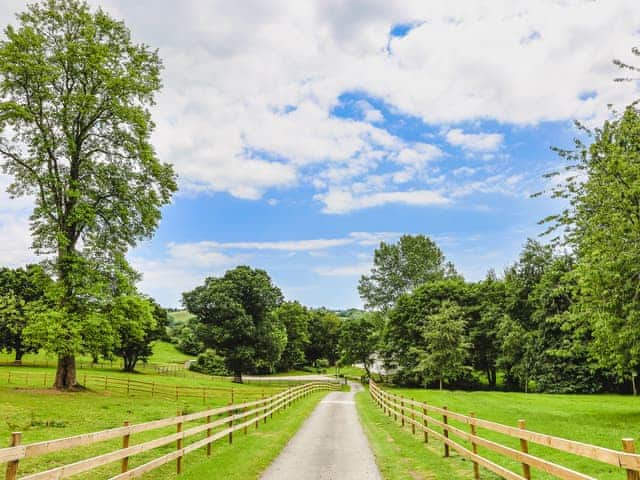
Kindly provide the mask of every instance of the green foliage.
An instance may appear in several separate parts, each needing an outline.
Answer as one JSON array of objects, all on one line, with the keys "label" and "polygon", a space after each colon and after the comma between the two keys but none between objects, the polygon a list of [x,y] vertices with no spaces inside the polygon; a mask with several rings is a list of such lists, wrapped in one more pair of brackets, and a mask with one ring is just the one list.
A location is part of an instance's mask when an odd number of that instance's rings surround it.
[{"label": "green foliage", "polygon": [[212,349],[206,349],[205,352],[198,355],[196,362],[195,362],[190,365],[190,369],[196,372],[212,375],[216,375],[225,376],[229,374],[229,372],[226,367],[224,357],[218,355],[216,351]]},{"label": "green foliage", "polygon": [[446,301],[440,306],[438,312],[428,316],[422,333],[425,343],[424,349],[413,348],[414,354],[420,359],[416,369],[426,384],[438,379],[441,391],[444,382],[458,379],[464,375],[468,355],[469,345],[466,340],[466,328],[465,311],[455,303]]},{"label": "green foliage", "polygon": [[184,323],[179,324],[172,328],[170,336],[173,341],[181,352],[191,355],[197,355],[204,352],[205,348],[203,343],[199,339],[197,332],[199,324],[197,318],[191,317]]},{"label": "green foliage", "polygon": [[371,375],[370,369],[373,360],[373,356],[377,349],[379,338],[378,331],[371,315],[350,319],[343,322],[341,327],[339,347],[341,352],[341,363],[346,364],[360,363],[364,366],[367,376]]},{"label": "green foliage", "polygon": [[14,178],[8,190],[14,196],[33,195],[36,203],[31,218],[33,246],[40,253],[52,254],[52,264],[58,284],[58,311],[50,317],[52,324],[40,323],[50,348],[62,357],[57,383],[59,388],[69,388],[76,384],[72,356],[82,350],[87,335],[96,335],[93,328],[85,330],[85,320],[101,309],[99,298],[108,294],[117,275],[132,277],[124,256],[128,248],[152,234],[160,219],[160,207],[168,203],[176,185],[172,166],[160,162],[149,140],[153,126],[149,109],[160,86],[161,63],[156,52],[144,45],[135,45],[124,23],[113,19],[101,10],[92,12],[87,4],[76,0],[42,0],[17,16],[19,25],[6,27],[0,46],[0,155],[2,171]]},{"label": "green foliage", "polygon": [[446,262],[443,254],[437,245],[429,238],[423,235],[403,235],[397,244],[381,243],[374,253],[374,266],[371,271],[370,275],[363,275],[360,280],[358,288],[360,295],[364,300],[367,308],[385,311],[391,308],[402,294],[410,292],[421,284],[450,276],[456,275],[452,264]]},{"label": "green foliage", "polygon": [[224,356],[227,367],[234,375],[237,381],[241,381],[241,373],[257,371],[272,371],[286,345],[286,331],[283,325],[276,321],[271,312],[283,303],[281,290],[275,286],[266,271],[245,266],[240,266],[226,272],[223,277],[208,277],[203,285],[183,294],[183,303],[191,313],[195,315],[200,323],[198,330],[198,336],[207,347],[212,348]]},{"label": "green foliage", "polygon": [[326,358],[331,365],[335,365],[339,357],[339,343],[341,323],[341,319],[334,313],[324,309],[310,310],[309,326],[308,324],[309,341],[305,347],[305,356],[308,363],[312,364],[319,359]]},{"label": "green foliage", "polygon": [[41,266],[35,265],[29,265],[24,268],[13,269],[5,268],[0,269],[0,348],[10,352],[15,352],[15,360],[20,361],[25,353],[36,352],[41,345],[34,339],[29,339],[25,334],[26,327],[32,323],[35,315],[39,312],[51,308],[51,302],[47,297],[47,292],[51,290],[52,281]]},{"label": "green foliage", "polygon": [[635,378],[640,368],[640,322],[638,312],[640,308],[640,278],[637,273],[637,266],[640,261],[640,251],[637,247],[640,237],[640,114],[635,106],[630,106],[599,128],[584,131],[593,141],[589,144],[577,140],[575,150],[557,150],[568,163],[567,169],[573,174],[552,191],[552,196],[566,200],[569,206],[560,214],[545,219],[552,224],[549,230],[559,232],[557,239],[569,244],[576,253],[577,260],[575,276],[577,298],[572,311],[575,316],[584,318],[578,324],[589,324],[593,331],[590,352],[598,361],[600,366],[615,372],[619,380]]},{"label": "green foliage", "polygon": [[294,369],[300,368],[306,364],[305,353],[305,348],[309,343],[309,339],[308,326],[310,318],[309,311],[298,302],[285,302],[271,313],[274,317],[273,321],[284,326],[286,332],[287,342],[285,347],[278,362],[277,367],[278,371],[288,371]]}]

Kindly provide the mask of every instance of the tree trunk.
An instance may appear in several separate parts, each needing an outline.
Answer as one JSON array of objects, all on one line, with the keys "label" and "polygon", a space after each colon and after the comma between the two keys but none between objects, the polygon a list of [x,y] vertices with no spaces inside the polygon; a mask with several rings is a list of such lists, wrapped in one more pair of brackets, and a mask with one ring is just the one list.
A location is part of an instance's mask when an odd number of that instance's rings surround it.
[{"label": "tree trunk", "polygon": [[632,373],[631,381],[632,385],[633,395],[636,396],[638,395],[637,386],[636,382],[637,374],[636,373]]},{"label": "tree trunk", "polygon": [[22,362],[22,358],[24,353],[22,349],[20,348],[16,348],[15,353],[15,358],[14,363],[20,365]]},{"label": "tree trunk", "polygon": [[439,380],[439,390],[441,390],[442,392],[443,388],[443,380],[441,377]]},{"label": "tree trunk", "polygon": [[72,355],[68,355],[64,356],[59,356],[54,387],[60,390],[72,390],[77,386],[76,377],[76,368],[75,357]]},{"label": "tree trunk", "polygon": [[238,372],[234,372],[233,381],[233,383],[237,383],[241,384],[243,383],[242,374],[240,371],[236,371]]}]

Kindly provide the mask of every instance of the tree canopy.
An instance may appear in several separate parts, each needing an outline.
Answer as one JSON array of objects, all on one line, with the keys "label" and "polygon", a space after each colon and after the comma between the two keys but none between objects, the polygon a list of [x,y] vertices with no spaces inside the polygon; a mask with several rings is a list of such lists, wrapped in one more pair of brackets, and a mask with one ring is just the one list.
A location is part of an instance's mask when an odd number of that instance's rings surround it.
[{"label": "tree canopy", "polygon": [[160,86],[161,62],[157,53],[145,45],[135,44],[123,22],[113,19],[100,9],[92,11],[87,3],[76,0],[45,0],[31,5],[17,16],[18,24],[8,26],[0,43],[0,155],[2,171],[13,178],[9,191],[13,196],[34,195],[35,205],[31,218],[33,246],[38,253],[51,255],[53,270],[58,283],[58,311],[47,320],[47,336],[58,335],[58,341],[49,344],[59,355],[56,383],[57,388],[71,388],[76,384],[74,354],[81,350],[86,335],[97,333],[84,327],[100,296],[108,294],[112,278],[126,266],[124,255],[127,249],[153,233],[160,219],[160,208],[169,202],[176,185],[172,167],[158,159],[150,140],[153,124],[149,109]]}]

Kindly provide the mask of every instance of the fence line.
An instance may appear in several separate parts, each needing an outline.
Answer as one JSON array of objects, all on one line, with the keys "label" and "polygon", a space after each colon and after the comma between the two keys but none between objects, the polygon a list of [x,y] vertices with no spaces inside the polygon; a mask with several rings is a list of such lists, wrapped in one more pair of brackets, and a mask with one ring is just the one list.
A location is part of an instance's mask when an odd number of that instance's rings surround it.
[{"label": "fence line", "polygon": [[[314,392],[324,390],[335,390],[339,386],[328,382],[313,382],[291,388],[268,397],[253,401],[240,403],[189,414],[185,414],[154,421],[131,425],[127,423],[122,427],[52,440],[22,445],[20,432],[12,433],[11,447],[0,449],[0,463],[7,463],[5,480],[16,480],[20,461],[29,458],[106,441],[122,437],[122,447],[100,455],[24,476],[20,480],[58,480],[95,469],[120,460],[122,472],[109,480],[120,480],[136,478],[162,465],[176,460],[176,471],[179,475],[182,470],[182,458],[188,453],[207,446],[207,455],[211,454],[210,444],[227,437],[230,444],[233,442],[233,433],[240,430],[247,434],[249,426],[258,429],[261,421],[265,423],[275,413],[289,407],[293,402]],[[132,469],[129,469],[129,457],[167,445],[176,441],[176,450],[158,457]],[[131,435],[176,425],[176,433],[149,440],[130,446]],[[185,446],[184,439],[205,432],[205,437]],[[184,430],[185,425],[199,420],[205,421]],[[212,421],[212,417],[221,417]],[[223,428],[214,432],[214,428]]]},{"label": "fence line", "polygon": [[[146,394],[154,397],[178,401],[185,398],[201,398],[204,404],[214,399],[218,399],[221,393],[228,395],[231,402],[241,399],[245,400],[261,396],[260,392],[251,393],[243,390],[231,387],[205,387],[170,385],[153,381],[145,381],[122,377],[116,377],[86,374],[79,374],[78,379],[84,387],[105,391],[112,391],[127,395],[133,395]],[[51,386],[49,382],[53,382],[56,374],[47,372],[16,372],[10,371],[0,376],[0,380],[5,379],[8,385],[34,387],[41,386],[46,388]],[[269,384],[270,389],[285,386]]]},{"label": "fence line", "polygon": [[[180,376],[185,377],[189,371],[183,364],[170,364],[151,362],[140,362],[136,365],[136,369],[145,370],[150,370],[161,375],[176,376]],[[56,366],[58,360],[52,360],[47,359],[43,360],[22,360],[18,362],[14,361],[1,361],[0,366],[23,367],[39,367],[47,368]],[[100,369],[111,368],[124,368],[124,364],[122,360],[106,362],[102,361],[96,363],[76,360],[76,368],[84,370]],[[230,379],[230,376],[213,376],[211,377]]]},{"label": "fence line", "polygon": [[[528,447],[530,442],[559,451],[590,459],[626,470],[627,480],[640,480],[640,455],[635,453],[634,439],[622,439],[623,451],[619,451],[531,431],[526,429],[524,420],[519,421],[518,428],[478,418],[473,415],[465,415],[434,406],[385,391],[372,380],[369,384],[370,395],[379,408],[387,415],[400,422],[404,428],[405,424],[411,425],[413,434],[418,429],[424,433],[424,442],[429,442],[429,435],[443,442],[444,456],[448,458],[450,449],[473,462],[474,478],[479,479],[479,466],[483,466],[502,478],[510,480],[531,480],[531,468],[537,469],[564,480],[596,480],[593,477],[530,454]],[[516,473],[484,457],[477,452],[479,446],[514,460],[522,465],[522,474]],[[480,436],[477,430],[481,428],[520,440],[520,450],[515,449]],[[468,432],[447,423],[452,419],[469,426]],[[452,439],[450,435],[471,443],[471,450]],[[437,427],[439,432],[432,428]]]}]

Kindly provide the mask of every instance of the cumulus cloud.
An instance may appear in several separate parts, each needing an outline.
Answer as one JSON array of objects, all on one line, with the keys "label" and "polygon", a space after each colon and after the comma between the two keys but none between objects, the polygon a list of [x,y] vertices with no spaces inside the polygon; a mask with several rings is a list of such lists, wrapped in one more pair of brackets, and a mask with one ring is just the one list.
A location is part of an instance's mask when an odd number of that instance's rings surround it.
[{"label": "cumulus cloud", "polygon": [[351,192],[344,190],[331,190],[327,193],[318,195],[316,198],[320,200],[324,203],[323,211],[326,213],[337,214],[342,214],[357,210],[374,207],[382,206],[388,204],[399,204],[415,206],[445,206],[451,202],[439,192],[427,190],[383,192],[354,196]]},{"label": "cumulus cloud", "polygon": [[446,134],[446,139],[449,144],[473,151],[483,152],[494,151],[498,149],[504,140],[503,134],[497,133],[466,133],[461,129],[451,129]]}]

